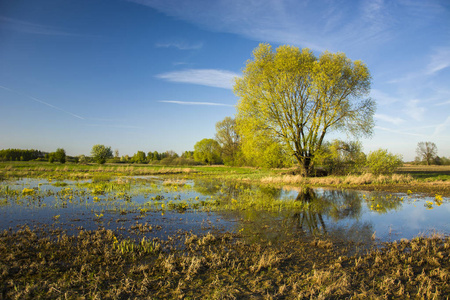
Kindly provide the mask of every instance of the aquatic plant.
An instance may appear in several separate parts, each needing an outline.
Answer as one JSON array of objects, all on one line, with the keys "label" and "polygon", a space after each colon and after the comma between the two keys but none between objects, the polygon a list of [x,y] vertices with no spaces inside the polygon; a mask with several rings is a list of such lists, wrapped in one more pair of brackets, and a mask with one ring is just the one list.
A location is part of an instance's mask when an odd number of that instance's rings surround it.
[{"label": "aquatic plant", "polygon": [[33,189],[28,188],[24,188],[22,191],[22,195],[29,196],[29,195],[33,195],[35,194],[35,190]]}]

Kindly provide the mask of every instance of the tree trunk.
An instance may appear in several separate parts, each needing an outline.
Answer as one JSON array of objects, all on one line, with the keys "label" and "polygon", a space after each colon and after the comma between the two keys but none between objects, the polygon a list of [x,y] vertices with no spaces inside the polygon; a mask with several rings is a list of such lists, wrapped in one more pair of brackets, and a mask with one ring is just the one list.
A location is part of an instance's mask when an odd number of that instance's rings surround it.
[{"label": "tree trunk", "polygon": [[307,177],[309,177],[311,173],[311,162],[313,157],[311,156],[304,156],[302,159],[302,163],[306,178]]}]

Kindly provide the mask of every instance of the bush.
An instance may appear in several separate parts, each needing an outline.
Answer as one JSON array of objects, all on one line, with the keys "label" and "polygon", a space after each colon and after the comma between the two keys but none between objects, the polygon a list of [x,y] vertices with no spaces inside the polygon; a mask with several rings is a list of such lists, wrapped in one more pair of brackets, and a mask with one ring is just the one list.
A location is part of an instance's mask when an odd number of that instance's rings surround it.
[{"label": "bush", "polygon": [[66,161],[66,153],[64,149],[60,148],[58,148],[54,154],[54,159],[62,164],[64,164]]},{"label": "bush", "polygon": [[113,157],[113,153],[112,152],[111,147],[107,147],[103,145],[99,145],[97,144],[92,147],[91,153],[93,158],[96,162],[100,164],[104,164],[108,158],[112,158]]},{"label": "bush", "polygon": [[367,161],[367,166],[372,174],[376,175],[385,174],[391,174],[399,167],[403,165],[403,163],[401,155],[395,155],[389,152],[385,149],[379,149],[368,154]]}]

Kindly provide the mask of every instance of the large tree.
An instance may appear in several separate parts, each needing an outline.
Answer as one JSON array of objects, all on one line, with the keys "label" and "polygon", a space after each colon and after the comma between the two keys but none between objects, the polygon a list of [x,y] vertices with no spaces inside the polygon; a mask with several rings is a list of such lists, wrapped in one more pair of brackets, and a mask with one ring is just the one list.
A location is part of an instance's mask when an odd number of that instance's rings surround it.
[{"label": "large tree", "polygon": [[375,102],[366,96],[370,93],[371,78],[368,68],[360,61],[353,62],[342,53],[323,52],[318,58],[308,49],[301,49],[291,46],[281,46],[274,51],[269,44],[260,44],[253,52],[253,59],[247,61],[242,77],[235,80],[234,91],[239,98],[236,119],[239,133],[244,144],[246,139],[251,139],[258,134],[280,144],[290,152],[308,173],[311,160],[322,144],[327,133],[331,131],[342,131],[356,136],[363,135],[371,136],[373,125],[373,116],[375,109]]},{"label": "large tree", "polygon": [[419,142],[416,149],[416,152],[420,161],[425,161],[429,166],[436,159],[437,155],[437,148],[434,142]]}]

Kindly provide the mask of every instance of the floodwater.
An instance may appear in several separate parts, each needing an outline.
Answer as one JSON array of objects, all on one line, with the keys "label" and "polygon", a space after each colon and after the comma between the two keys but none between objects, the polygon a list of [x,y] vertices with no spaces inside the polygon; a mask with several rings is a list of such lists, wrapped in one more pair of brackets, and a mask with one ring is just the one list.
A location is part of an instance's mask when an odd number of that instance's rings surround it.
[{"label": "floodwater", "polygon": [[192,180],[151,177],[123,178],[109,182],[95,183],[88,181],[65,181],[57,183],[42,179],[24,179],[0,182],[0,230],[15,230],[25,225],[31,227],[45,227],[56,230],[63,230],[70,234],[76,234],[80,229],[92,230],[100,228],[111,229],[125,236],[132,235],[137,231],[149,237],[165,238],[178,232],[187,231],[200,235],[212,231],[223,231],[240,232],[249,239],[263,239],[275,242],[286,237],[304,238],[321,237],[344,243],[352,243],[365,247],[374,243],[412,238],[419,235],[430,235],[434,233],[445,235],[450,234],[450,203],[447,197],[427,197],[411,192],[407,194],[316,188],[308,190],[277,188],[201,178]]}]

